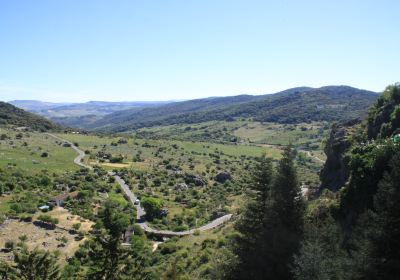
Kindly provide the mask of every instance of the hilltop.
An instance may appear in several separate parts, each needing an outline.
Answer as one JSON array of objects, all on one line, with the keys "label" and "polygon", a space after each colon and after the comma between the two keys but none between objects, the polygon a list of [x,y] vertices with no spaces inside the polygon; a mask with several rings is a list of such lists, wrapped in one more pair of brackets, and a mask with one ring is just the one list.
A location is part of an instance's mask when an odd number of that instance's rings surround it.
[{"label": "hilltop", "polygon": [[121,132],[150,126],[189,123],[196,123],[215,120],[232,120],[236,118],[251,118],[256,121],[284,123],[291,124],[315,121],[330,121],[347,120],[364,116],[368,107],[377,99],[378,95],[374,92],[359,89],[347,86],[329,86],[319,88],[301,87],[289,89],[278,93],[257,96],[249,95],[242,95],[230,97],[215,97],[178,102],[163,105],[156,108],[130,109],[112,113],[91,124],[86,128],[109,132]]},{"label": "hilltop", "polygon": [[0,102],[0,125],[10,125],[22,127],[29,127],[35,130],[44,131],[50,130],[59,128],[58,126],[52,122],[42,117],[26,111],[22,109],[16,107],[8,103]]}]

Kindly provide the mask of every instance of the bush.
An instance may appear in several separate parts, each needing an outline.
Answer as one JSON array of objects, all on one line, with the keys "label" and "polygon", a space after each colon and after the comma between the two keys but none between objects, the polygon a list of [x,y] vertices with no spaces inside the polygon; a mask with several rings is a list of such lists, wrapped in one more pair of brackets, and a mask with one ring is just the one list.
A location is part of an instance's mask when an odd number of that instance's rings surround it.
[{"label": "bush", "polygon": [[144,197],[141,202],[141,204],[145,211],[148,219],[151,220],[155,218],[160,217],[162,208],[163,206],[163,201],[160,199],[154,198]]},{"label": "bush", "polygon": [[12,250],[14,249],[14,242],[11,240],[7,240],[5,243],[5,248],[11,251]]},{"label": "bush", "polygon": [[175,232],[185,231],[188,230],[188,227],[184,225],[178,225],[180,226],[176,226],[174,229]]},{"label": "bush", "polygon": [[55,226],[59,222],[57,218],[54,218],[48,215],[40,215],[38,218],[38,220],[44,223],[48,224],[52,226]]},{"label": "bush", "polygon": [[28,239],[27,235],[23,234],[24,235],[19,236],[19,240],[22,242],[26,242]]},{"label": "bush", "polygon": [[144,235],[144,231],[143,230],[138,224],[134,224],[133,227],[134,234],[140,236]]},{"label": "bush", "polygon": [[48,157],[49,154],[46,152],[43,152],[41,155],[41,157],[45,158],[43,157]]},{"label": "bush", "polygon": [[25,214],[21,214],[23,215],[20,215],[20,220],[26,222],[31,222],[32,220],[32,215]]},{"label": "bush", "polygon": [[109,159],[110,163],[122,163],[123,161],[123,159],[122,155],[118,155],[120,156],[114,156]]},{"label": "bush", "polygon": [[81,225],[81,223],[76,223],[72,225],[73,229],[77,231],[80,229]]},{"label": "bush", "polygon": [[178,249],[177,245],[173,243],[169,242],[168,243],[160,244],[160,253],[164,255],[166,254],[170,254],[176,252]]}]

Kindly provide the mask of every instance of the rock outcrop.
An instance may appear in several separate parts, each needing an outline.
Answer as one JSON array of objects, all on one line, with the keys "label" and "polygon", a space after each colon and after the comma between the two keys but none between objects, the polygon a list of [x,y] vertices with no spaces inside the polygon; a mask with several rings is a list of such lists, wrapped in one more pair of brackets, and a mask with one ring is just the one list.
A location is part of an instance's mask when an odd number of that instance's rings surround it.
[{"label": "rock outcrop", "polygon": [[336,191],[340,189],[347,182],[349,175],[349,171],[347,166],[346,155],[351,146],[351,143],[349,139],[349,130],[360,121],[355,120],[350,122],[339,124],[333,125],[331,132],[326,144],[324,151],[327,156],[327,159],[320,173],[320,178],[321,182],[320,189],[328,189],[332,191]]},{"label": "rock outcrop", "polygon": [[197,186],[204,186],[206,184],[204,180],[201,178],[191,174],[186,174],[185,177],[185,183],[187,184],[191,184]]},{"label": "rock outcrop", "polygon": [[221,172],[216,175],[215,180],[220,183],[223,183],[227,181],[227,180],[231,180],[231,174],[227,172]]}]

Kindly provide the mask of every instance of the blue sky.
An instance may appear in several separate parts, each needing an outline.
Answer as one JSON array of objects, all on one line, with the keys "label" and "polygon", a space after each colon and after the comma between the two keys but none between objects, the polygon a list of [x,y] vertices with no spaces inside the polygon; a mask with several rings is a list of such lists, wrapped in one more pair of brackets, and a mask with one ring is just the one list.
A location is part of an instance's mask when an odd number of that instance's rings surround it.
[{"label": "blue sky", "polygon": [[43,1],[1,0],[0,5],[0,100],[27,99],[37,99],[50,101],[127,100],[167,100],[243,94],[265,94],[297,86],[316,86],[344,84],[377,91],[383,90],[386,85],[399,81],[400,43],[400,16],[400,1],[373,0],[297,1],[281,0],[273,1],[231,0],[133,1],[71,0]]}]

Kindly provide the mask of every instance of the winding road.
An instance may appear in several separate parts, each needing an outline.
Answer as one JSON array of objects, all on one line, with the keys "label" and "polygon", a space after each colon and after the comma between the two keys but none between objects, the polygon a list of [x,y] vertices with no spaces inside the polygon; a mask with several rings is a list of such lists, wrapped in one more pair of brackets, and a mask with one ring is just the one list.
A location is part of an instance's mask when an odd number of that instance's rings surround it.
[{"label": "winding road", "polygon": [[73,149],[79,154],[75,159],[74,157],[74,163],[78,165],[79,166],[90,169],[92,169],[92,167],[84,164],[81,162],[85,155],[84,151],[81,150],[75,145],[71,142],[67,140],[61,138],[53,134],[49,133],[44,133],[56,139],[65,143],[68,143],[71,147]]},{"label": "winding road", "polygon": [[[183,236],[192,234],[196,231],[204,231],[212,229],[217,227],[231,219],[232,214],[228,214],[218,218],[200,227],[184,231],[177,232],[166,230],[160,230],[154,229],[147,225],[144,220],[145,216],[145,212],[140,204],[136,205],[135,202],[137,198],[130,188],[125,182],[122,178],[113,172],[108,172],[108,175],[114,177],[117,183],[118,183],[128,199],[131,203],[137,210],[137,224],[146,232],[155,234],[161,236]],[[85,164],[81,162],[85,155],[86,154],[75,145],[71,142],[67,140],[50,133],[44,133],[58,140],[71,145],[71,148],[75,150],[79,155],[74,159],[74,163],[80,166],[85,168],[92,169],[92,167]]]}]

